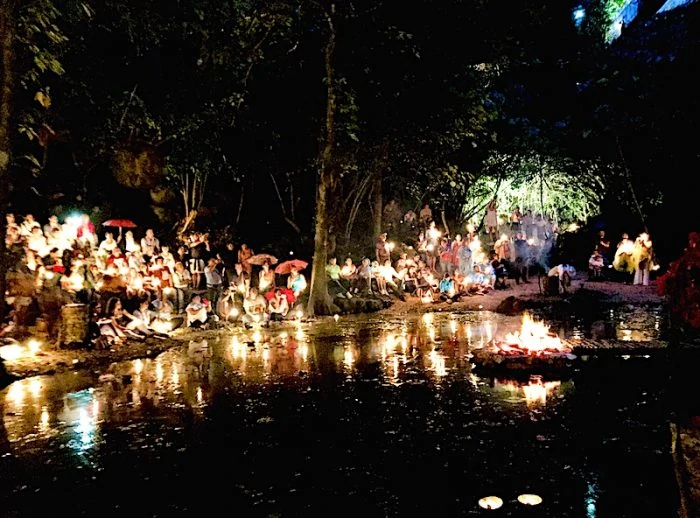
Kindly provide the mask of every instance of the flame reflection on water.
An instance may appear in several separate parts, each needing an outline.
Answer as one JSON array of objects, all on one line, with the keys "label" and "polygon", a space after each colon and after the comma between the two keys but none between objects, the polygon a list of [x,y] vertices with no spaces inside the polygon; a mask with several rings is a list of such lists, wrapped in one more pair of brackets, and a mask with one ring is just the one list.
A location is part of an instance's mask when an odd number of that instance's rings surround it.
[{"label": "flame reflection on water", "polygon": [[[199,413],[207,411],[208,405],[221,390],[237,390],[237,386],[258,387],[289,381],[291,386],[307,391],[311,379],[332,372],[344,372],[343,383],[355,383],[371,372],[371,379],[394,386],[410,383],[433,383],[442,385],[445,380],[466,382],[478,392],[503,392],[505,384],[498,384],[493,388],[472,371],[471,351],[480,340],[503,334],[508,328],[499,317],[430,313],[427,317],[403,320],[394,324],[369,325],[369,336],[360,339],[352,321],[345,318],[334,324],[332,340],[320,340],[316,330],[308,323],[295,324],[287,331],[258,329],[259,337],[243,330],[221,334],[220,339],[192,341],[186,347],[172,349],[154,359],[141,359],[113,365],[104,371],[99,382],[92,372],[25,379],[12,384],[0,393],[5,406],[4,422],[11,442],[20,442],[33,433],[45,438],[56,434],[66,427],[72,428],[77,452],[99,447],[101,439],[99,433],[101,415],[113,425],[135,419],[144,412],[165,412],[188,407]],[[539,381],[516,387],[519,397],[529,405],[544,405],[559,388],[559,382]]]}]

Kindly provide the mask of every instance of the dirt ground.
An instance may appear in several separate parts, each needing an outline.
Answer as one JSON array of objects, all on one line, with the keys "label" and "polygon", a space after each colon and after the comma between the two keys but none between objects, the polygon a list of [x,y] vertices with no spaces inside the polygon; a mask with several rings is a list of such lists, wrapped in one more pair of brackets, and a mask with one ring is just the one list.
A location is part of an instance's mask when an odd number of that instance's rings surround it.
[{"label": "dirt ground", "polygon": [[[154,357],[168,349],[183,344],[192,339],[199,339],[215,335],[218,331],[179,330],[168,340],[149,339],[148,341],[131,343],[111,350],[64,349],[50,349],[45,347],[34,355],[24,355],[18,359],[5,362],[7,371],[18,378],[76,370],[92,370],[96,372],[104,371],[111,363],[147,357]],[[472,296],[449,306],[454,311],[495,311],[499,304],[508,297],[514,296],[528,303],[547,305],[561,298],[542,295],[536,278],[530,283],[517,285],[511,281],[509,289],[493,291],[485,295]],[[604,293],[606,301],[612,304],[628,304],[633,305],[660,304],[664,301],[657,293],[655,285],[645,286],[632,286],[609,281],[589,282],[582,278],[573,279],[568,296],[583,288]],[[429,308],[449,307],[447,303],[425,305],[415,298],[404,302],[398,301],[390,307],[379,312],[393,316],[425,312]]]},{"label": "dirt ground", "polygon": [[[572,284],[568,289],[568,294],[562,297],[570,296],[580,289],[584,289],[603,293],[607,302],[614,304],[642,305],[651,304],[662,304],[663,298],[657,294],[655,281],[648,286],[641,286],[627,285],[623,283],[607,281],[588,281],[583,277],[578,277],[572,280]],[[536,277],[528,284],[517,284],[509,279],[509,288],[504,290],[495,290],[485,295],[480,295],[464,298],[460,301],[450,305],[456,310],[466,311],[473,310],[495,311],[499,304],[508,297],[514,296],[527,302],[547,304],[559,298],[541,294]],[[405,302],[399,302],[383,311],[393,313],[410,313],[426,311],[426,304],[421,304],[416,298]]]}]

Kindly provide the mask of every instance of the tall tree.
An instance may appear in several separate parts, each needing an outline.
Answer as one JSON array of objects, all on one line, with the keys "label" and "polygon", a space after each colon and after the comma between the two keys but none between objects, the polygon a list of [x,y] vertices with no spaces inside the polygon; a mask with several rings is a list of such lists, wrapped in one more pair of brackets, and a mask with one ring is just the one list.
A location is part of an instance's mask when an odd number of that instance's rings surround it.
[{"label": "tall tree", "polygon": [[[8,206],[7,192],[9,172],[12,156],[11,142],[12,122],[12,96],[15,85],[14,69],[15,51],[14,46],[15,2],[11,0],[1,0],[0,5],[0,27],[2,70],[2,74],[0,86],[0,213],[6,214]],[[7,260],[7,250],[5,246],[6,226],[3,220],[0,224],[0,295],[0,317],[5,315],[5,303]]]},{"label": "tall tree", "polygon": [[312,263],[312,273],[307,312],[311,316],[318,314],[323,315],[331,314],[333,310],[333,304],[329,294],[325,269],[327,258],[327,250],[335,184],[337,171],[336,144],[336,95],[335,84],[336,78],[334,61],[336,42],[335,17],[335,4],[331,3],[324,11],[327,28],[327,39],[324,50],[324,63],[326,91],[326,106],[323,145],[320,155],[317,185],[315,220],[314,253]]}]

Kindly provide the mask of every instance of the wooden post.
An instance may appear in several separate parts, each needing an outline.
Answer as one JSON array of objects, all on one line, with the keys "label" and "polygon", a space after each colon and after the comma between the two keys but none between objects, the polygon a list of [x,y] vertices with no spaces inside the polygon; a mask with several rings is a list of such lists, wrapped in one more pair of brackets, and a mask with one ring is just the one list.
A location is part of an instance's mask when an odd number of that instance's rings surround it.
[{"label": "wooden post", "polygon": [[62,307],[61,312],[61,324],[59,338],[59,343],[62,348],[73,346],[81,346],[85,345],[88,339],[89,331],[89,307],[85,304],[69,304]]}]

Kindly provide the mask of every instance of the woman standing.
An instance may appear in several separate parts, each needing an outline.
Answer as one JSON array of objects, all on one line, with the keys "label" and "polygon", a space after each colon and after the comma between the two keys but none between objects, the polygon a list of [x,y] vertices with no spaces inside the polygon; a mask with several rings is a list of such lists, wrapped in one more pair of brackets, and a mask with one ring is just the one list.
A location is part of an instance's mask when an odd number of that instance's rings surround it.
[{"label": "woman standing", "polygon": [[494,242],[496,241],[498,232],[498,223],[497,206],[497,202],[495,198],[488,203],[485,220],[485,224],[487,228],[487,232],[491,237]]},{"label": "woman standing", "polygon": [[644,232],[638,236],[634,243],[633,260],[635,267],[634,280],[632,284],[648,286],[649,284],[649,274],[653,267],[652,246],[652,242],[647,232]]}]

